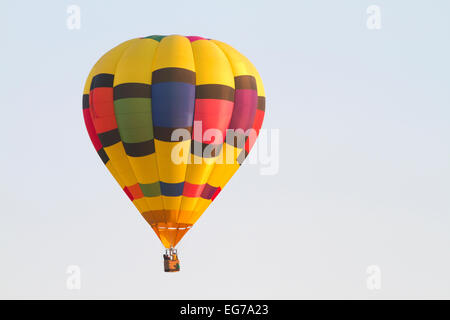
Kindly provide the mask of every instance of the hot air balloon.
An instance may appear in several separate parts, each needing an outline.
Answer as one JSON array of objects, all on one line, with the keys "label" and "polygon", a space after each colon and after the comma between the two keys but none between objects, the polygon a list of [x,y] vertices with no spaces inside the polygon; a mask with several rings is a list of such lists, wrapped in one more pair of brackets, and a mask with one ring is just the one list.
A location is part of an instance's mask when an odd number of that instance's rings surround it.
[{"label": "hot air balloon", "polygon": [[99,156],[117,182],[156,234],[166,249],[164,256],[165,271],[179,271],[179,264],[176,246],[217,196],[248,155],[261,128],[265,111],[265,94],[261,79],[256,69],[249,60],[232,47],[220,41],[194,36],[171,35],[167,36],[154,35],[129,40],[118,45],[103,55],[93,67],[87,79],[83,94],[83,114],[89,136]]}]

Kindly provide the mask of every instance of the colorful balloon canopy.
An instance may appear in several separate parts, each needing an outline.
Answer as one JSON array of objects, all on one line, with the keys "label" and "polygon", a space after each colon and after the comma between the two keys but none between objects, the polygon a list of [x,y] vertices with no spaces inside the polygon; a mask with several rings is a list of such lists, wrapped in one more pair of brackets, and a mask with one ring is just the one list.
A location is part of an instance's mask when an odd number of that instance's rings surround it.
[{"label": "colorful balloon canopy", "polygon": [[[249,135],[234,134],[234,138],[228,139],[230,129],[253,130],[258,134],[262,124],[265,110],[265,93],[259,74],[250,61],[232,47],[220,41],[189,36],[172,35],[168,36],[152,36],[126,41],[107,52],[93,67],[86,81],[83,96],[83,114],[89,136],[100,158],[144,218],[150,225],[166,248],[174,247],[198,219],[241,165],[254,143]],[[190,134],[173,139],[177,129]],[[184,161],[173,161],[174,154]]]}]

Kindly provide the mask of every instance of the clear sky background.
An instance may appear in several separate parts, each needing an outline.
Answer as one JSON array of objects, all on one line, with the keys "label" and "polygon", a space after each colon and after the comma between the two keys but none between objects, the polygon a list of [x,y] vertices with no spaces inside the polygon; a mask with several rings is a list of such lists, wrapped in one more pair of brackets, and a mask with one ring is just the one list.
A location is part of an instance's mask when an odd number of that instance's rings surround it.
[{"label": "clear sky background", "polygon": [[[0,129],[2,138],[0,195],[0,298],[63,298],[237,299],[362,298],[450,298],[450,62],[450,1],[180,1],[9,1],[4,1],[0,12],[1,48],[0,52],[2,119]],[[260,71],[266,90],[267,104],[264,129],[280,129],[279,173],[269,176],[260,174],[260,167],[253,165],[242,168],[179,245],[182,271],[173,275],[162,272],[162,245],[100,161],[85,131],[81,106],[82,87],[90,69],[103,53],[127,39],[154,34],[198,35],[227,42],[248,57]],[[66,269],[70,264],[81,267],[81,290],[68,290]],[[74,4],[81,8],[81,30],[67,29],[67,6]],[[377,4],[381,10],[381,30],[368,30],[366,8]],[[381,289],[369,291],[367,268],[375,264],[381,272]]]}]

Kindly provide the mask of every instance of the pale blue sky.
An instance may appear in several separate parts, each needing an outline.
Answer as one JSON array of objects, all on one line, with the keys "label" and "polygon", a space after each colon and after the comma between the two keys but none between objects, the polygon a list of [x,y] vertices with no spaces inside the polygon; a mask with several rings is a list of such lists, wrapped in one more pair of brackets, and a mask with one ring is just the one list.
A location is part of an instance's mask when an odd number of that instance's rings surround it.
[{"label": "pale blue sky", "polygon": [[[0,298],[250,298],[450,298],[450,161],[450,62],[450,5],[449,1],[127,1],[90,1],[4,2],[0,14],[2,75],[0,79],[3,121],[0,131],[3,141],[0,216]],[[264,128],[280,130],[280,172],[274,176],[261,176],[257,165],[242,168],[180,245],[182,271],[176,275],[162,272],[161,244],[98,159],[85,131],[81,108],[82,86],[91,67],[103,53],[126,39],[153,34],[198,35],[225,41],[245,54],[258,68],[266,88],[267,104]],[[66,266],[75,264],[81,266],[82,290],[66,290]],[[366,267],[377,264],[382,270],[382,289],[370,292],[366,286]],[[66,29],[66,7],[72,3],[81,7],[81,30]],[[368,30],[366,8],[373,3],[381,7],[382,30]]]}]

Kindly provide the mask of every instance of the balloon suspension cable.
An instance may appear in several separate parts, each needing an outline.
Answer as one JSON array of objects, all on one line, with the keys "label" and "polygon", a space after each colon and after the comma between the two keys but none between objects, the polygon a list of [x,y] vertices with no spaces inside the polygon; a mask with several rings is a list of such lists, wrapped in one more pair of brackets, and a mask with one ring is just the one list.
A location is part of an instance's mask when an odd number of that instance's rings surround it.
[{"label": "balloon suspension cable", "polygon": [[164,262],[164,271],[167,272],[177,272],[180,270],[180,266],[177,251],[178,250],[172,247],[171,247],[165,249],[165,253],[163,254]]}]

